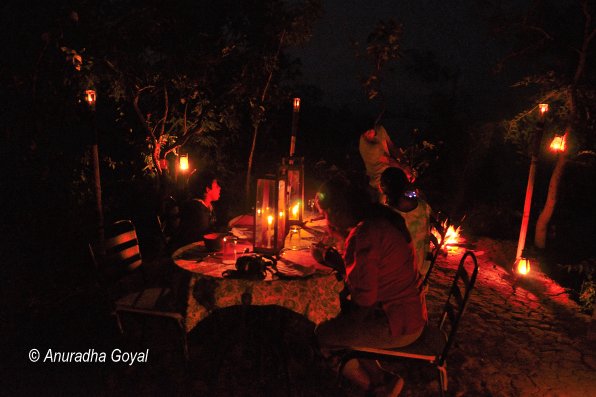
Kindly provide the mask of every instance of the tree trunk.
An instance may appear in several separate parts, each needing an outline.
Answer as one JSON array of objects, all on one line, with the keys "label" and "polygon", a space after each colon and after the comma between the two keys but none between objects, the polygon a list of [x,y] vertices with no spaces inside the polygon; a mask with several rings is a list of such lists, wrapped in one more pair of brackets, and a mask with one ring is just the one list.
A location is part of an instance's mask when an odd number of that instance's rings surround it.
[{"label": "tree trunk", "polygon": [[247,199],[247,204],[250,203],[250,193],[251,179],[253,160],[256,144],[259,127],[259,124],[256,124],[254,127],[250,152],[247,167],[247,171],[245,183],[245,195]]},{"label": "tree trunk", "polygon": [[557,202],[558,190],[566,162],[566,157],[564,153],[561,153],[558,157],[556,164],[550,179],[547,197],[545,204],[537,220],[534,240],[535,248],[544,249],[546,245],[546,239],[548,226],[554,211]]}]

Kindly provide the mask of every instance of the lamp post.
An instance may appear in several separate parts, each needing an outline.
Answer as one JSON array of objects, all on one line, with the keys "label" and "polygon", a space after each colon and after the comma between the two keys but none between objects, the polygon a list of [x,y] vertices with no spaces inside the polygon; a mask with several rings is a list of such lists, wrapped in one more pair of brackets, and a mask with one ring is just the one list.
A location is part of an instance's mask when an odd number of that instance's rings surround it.
[{"label": "lamp post", "polygon": [[[536,166],[538,158],[538,153],[544,129],[544,120],[546,113],[548,110],[548,104],[539,104],[540,118],[536,126],[536,131],[534,132],[531,144],[531,159],[525,197],[524,207],[520,232],[516,254],[515,263],[519,265],[525,245],[525,244],[529,220],[536,170]],[[521,274],[528,274],[526,272]],[[529,271],[529,266],[527,268]]]},{"label": "lamp post", "polygon": [[105,238],[104,219],[102,205],[102,194],[99,163],[98,146],[98,134],[96,122],[96,116],[95,112],[96,108],[96,91],[90,89],[85,91],[85,100],[88,105],[92,115],[93,140],[92,147],[92,153],[94,173],[94,187],[96,199],[96,206],[98,229],[98,251],[100,255],[105,255]]},{"label": "lamp post", "polygon": [[300,109],[300,98],[297,97],[293,99],[293,106],[292,125],[291,138],[290,147],[290,151],[289,155],[291,159],[294,155],[296,138],[298,126],[298,121]]}]

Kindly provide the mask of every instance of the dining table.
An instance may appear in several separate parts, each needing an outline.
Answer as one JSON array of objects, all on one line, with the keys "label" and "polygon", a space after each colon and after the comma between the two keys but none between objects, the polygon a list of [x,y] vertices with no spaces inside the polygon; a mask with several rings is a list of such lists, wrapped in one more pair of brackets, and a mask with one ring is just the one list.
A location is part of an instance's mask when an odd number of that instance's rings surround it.
[{"label": "dining table", "polygon": [[[197,324],[216,310],[238,305],[277,305],[300,314],[316,324],[337,316],[340,311],[339,293],[344,289],[344,283],[334,270],[318,262],[311,253],[311,245],[323,238],[324,221],[319,220],[307,222],[301,225],[299,242],[296,244],[296,236],[289,234],[286,239],[285,246],[276,257],[276,266],[268,267],[263,277],[225,277],[237,269],[235,262],[223,259],[223,250],[213,252],[209,252],[203,242],[195,242],[179,248],[171,256],[177,266],[190,273],[185,323],[186,331],[190,332]],[[237,236],[236,245],[237,258],[247,255],[253,255],[249,227],[241,228],[232,228],[232,232]]]}]

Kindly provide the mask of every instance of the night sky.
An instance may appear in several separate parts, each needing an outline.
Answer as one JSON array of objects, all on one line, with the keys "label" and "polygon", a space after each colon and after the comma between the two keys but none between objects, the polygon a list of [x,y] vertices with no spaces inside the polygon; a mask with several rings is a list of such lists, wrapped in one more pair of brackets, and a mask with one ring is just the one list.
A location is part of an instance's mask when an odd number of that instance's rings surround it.
[{"label": "night sky", "polygon": [[[303,68],[303,83],[318,86],[324,90],[323,102],[328,105],[343,105],[366,106],[366,98],[360,86],[360,76],[371,70],[365,60],[356,59],[352,41],[366,42],[366,38],[378,21],[391,19],[403,24],[404,32],[401,41],[403,50],[413,49],[434,54],[439,65],[460,72],[457,88],[461,97],[468,98],[467,109],[470,117],[482,119],[503,116],[491,114],[495,106],[507,105],[505,98],[511,94],[509,85],[516,80],[509,69],[509,75],[495,75],[490,71],[498,59],[506,54],[506,50],[496,38],[491,36],[489,26],[478,8],[466,2],[447,2],[436,0],[404,1],[385,0],[371,1],[360,1],[324,0],[324,15],[316,24],[312,39],[302,48],[291,52],[302,60]],[[388,110],[398,114],[406,107],[419,107],[428,102],[435,86],[412,77],[398,65],[398,70],[387,75],[384,85],[390,99]]]}]

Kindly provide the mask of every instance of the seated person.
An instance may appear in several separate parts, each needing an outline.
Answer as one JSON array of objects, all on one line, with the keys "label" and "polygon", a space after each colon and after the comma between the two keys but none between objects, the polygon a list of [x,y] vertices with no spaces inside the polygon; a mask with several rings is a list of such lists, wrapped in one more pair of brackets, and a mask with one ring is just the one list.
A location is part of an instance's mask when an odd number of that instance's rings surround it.
[{"label": "seated person", "polygon": [[216,220],[213,203],[219,200],[221,189],[215,176],[211,171],[206,170],[199,172],[195,172],[189,177],[188,188],[191,198],[182,204],[180,214],[180,226],[177,234],[174,239],[174,246],[179,247],[197,241],[202,240],[204,235],[214,231]]},{"label": "seated person", "polygon": [[426,259],[429,248],[430,240],[430,220],[431,208],[417,193],[411,186],[406,175],[400,168],[391,167],[384,170],[380,179],[380,190],[386,198],[385,204],[399,213],[405,220],[408,229],[412,238],[415,251],[415,260],[420,274],[424,277],[430,264]]},{"label": "seated person", "polygon": [[[327,220],[330,231],[345,240],[344,245],[345,281],[347,292],[342,294],[342,310],[338,316],[319,325],[315,331],[322,353],[329,361],[333,361],[333,350],[348,346],[367,346],[383,348],[400,347],[413,343],[422,334],[427,318],[424,300],[417,287],[420,277],[414,263],[414,253],[409,233],[402,217],[387,207],[379,204],[372,204],[366,191],[354,188],[344,181],[332,180],[322,185],[318,193],[317,204]],[[403,379],[382,369],[375,361],[355,359],[348,362],[344,368],[343,375],[354,384],[375,396],[397,396],[403,387]]]}]

